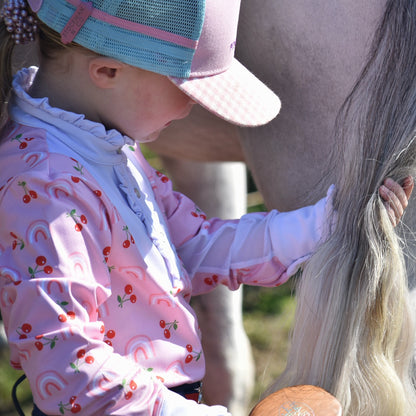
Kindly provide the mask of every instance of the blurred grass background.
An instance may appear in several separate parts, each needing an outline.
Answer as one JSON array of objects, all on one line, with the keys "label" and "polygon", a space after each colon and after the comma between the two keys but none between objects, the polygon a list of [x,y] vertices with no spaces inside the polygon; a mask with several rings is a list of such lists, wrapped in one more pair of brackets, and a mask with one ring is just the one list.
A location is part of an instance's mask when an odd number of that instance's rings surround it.
[{"label": "blurred grass background", "polygon": [[[278,375],[283,371],[287,356],[289,332],[292,326],[295,307],[295,302],[292,292],[294,279],[291,279],[292,283],[288,282],[280,287],[271,289],[258,287],[245,286],[243,293],[243,313],[244,325],[252,346],[253,355],[256,367],[256,383],[252,398],[252,405],[258,402],[263,394]],[[11,392],[13,384],[24,372],[14,370],[9,364],[9,356],[7,348],[1,348],[0,353],[0,416],[8,416],[17,415],[11,397]],[[262,200],[249,175],[248,186],[248,211],[262,211],[266,208],[262,204]],[[25,380],[18,389],[18,398],[26,415],[31,415],[32,400],[28,382]],[[156,156],[143,147],[145,155],[157,169],[164,170]]]}]

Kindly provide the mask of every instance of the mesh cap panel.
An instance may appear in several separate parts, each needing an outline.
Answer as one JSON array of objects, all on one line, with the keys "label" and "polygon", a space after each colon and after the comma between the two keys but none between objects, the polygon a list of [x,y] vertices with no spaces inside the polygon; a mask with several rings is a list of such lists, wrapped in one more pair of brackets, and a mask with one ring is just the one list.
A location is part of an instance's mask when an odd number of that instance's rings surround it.
[{"label": "mesh cap panel", "polygon": [[[195,52],[194,48],[179,44],[175,41],[175,36],[184,38],[195,43],[199,38],[203,24],[205,0],[92,0],[94,9],[93,13],[82,26],[74,39],[75,42],[97,53],[117,59],[128,64],[165,75],[187,78],[190,73],[191,62]],[[74,0],[44,0],[41,8],[38,13],[38,18],[60,34],[73,15],[80,1]],[[136,24],[143,25],[144,29],[139,31],[131,30],[130,22]],[[153,35],[152,28],[163,32],[162,38]],[[107,20],[102,20],[103,14]],[[169,34],[173,35],[172,41]]]},{"label": "mesh cap panel", "polygon": [[201,1],[195,0],[123,0],[119,1],[107,0],[97,0],[93,2],[95,8],[118,17],[122,19],[142,24],[187,37],[191,39],[198,40],[200,33],[200,27],[196,30],[194,22],[199,20]]}]

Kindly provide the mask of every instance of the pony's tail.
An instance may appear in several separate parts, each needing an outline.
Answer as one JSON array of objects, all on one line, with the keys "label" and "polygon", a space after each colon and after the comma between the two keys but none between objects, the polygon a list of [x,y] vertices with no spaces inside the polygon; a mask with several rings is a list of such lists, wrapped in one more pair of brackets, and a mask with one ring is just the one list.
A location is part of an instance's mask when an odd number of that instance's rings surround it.
[{"label": "pony's tail", "polygon": [[416,3],[412,0],[388,0],[384,16],[376,32],[369,61],[340,112],[335,131],[337,148],[333,155],[336,191],[333,202],[337,217],[337,226],[330,238],[321,245],[305,267],[296,292],[298,301],[287,367],[273,388],[302,384],[311,384],[320,386],[336,396],[342,404],[345,416],[409,416],[415,414],[416,404],[415,386],[411,375],[414,351],[414,326],[403,251],[404,246],[389,218],[379,194],[379,187],[387,176],[399,182],[409,175],[415,176],[416,164],[416,18]]},{"label": "pony's tail", "polygon": [[[377,416],[410,415],[415,410],[416,398],[410,372],[413,349],[413,321],[409,302],[405,269],[401,245],[379,197],[375,196],[367,203],[362,221],[356,221],[361,230],[352,237],[338,231],[317,251],[305,268],[297,289],[298,302],[290,350],[286,369],[274,386],[273,390],[287,386],[301,384],[312,384],[322,387],[337,397],[341,403],[345,415]],[[338,218],[340,227],[343,223],[342,218]]]}]

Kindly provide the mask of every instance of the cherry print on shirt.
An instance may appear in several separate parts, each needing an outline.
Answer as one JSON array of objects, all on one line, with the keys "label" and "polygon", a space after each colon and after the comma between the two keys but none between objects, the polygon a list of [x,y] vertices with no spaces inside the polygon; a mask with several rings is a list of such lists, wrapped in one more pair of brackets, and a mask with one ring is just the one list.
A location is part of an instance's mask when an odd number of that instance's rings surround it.
[{"label": "cherry print on shirt", "polygon": [[19,339],[26,339],[28,334],[31,332],[32,328],[32,326],[28,323],[24,323],[24,324],[16,329],[17,334],[19,335]]},{"label": "cherry print on shirt", "polygon": [[13,238],[14,239],[12,243],[12,248],[14,251],[17,247],[18,248],[21,250],[25,247],[24,240],[16,235],[14,232],[10,232],[10,234]]},{"label": "cherry print on shirt", "polygon": [[160,171],[156,171],[156,174],[160,179],[163,183],[165,183],[169,182],[169,178],[161,172]]},{"label": "cherry print on shirt", "polygon": [[82,165],[75,159],[71,157],[71,161],[72,159],[76,164],[77,165],[73,165],[73,168],[81,175],[85,174],[83,172],[83,167],[84,169],[83,165]]},{"label": "cherry print on shirt", "polygon": [[[165,382],[165,379],[162,377],[158,375],[151,375],[163,383]],[[149,371],[147,372],[152,373],[154,369],[152,368],[147,368],[146,371]]]},{"label": "cherry print on shirt", "polygon": [[24,191],[24,196],[22,197],[22,201],[26,204],[30,203],[32,199],[37,199],[38,195],[37,195],[36,191],[30,190],[28,187],[26,182],[24,181],[19,181],[18,184],[18,186],[22,187]]},{"label": "cherry print on shirt", "polygon": [[126,400],[130,400],[131,399],[133,395],[133,391],[137,389],[137,385],[135,381],[133,380],[131,380],[128,384],[126,379],[124,379],[123,378],[122,383],[119,387],[120,390],[124,389],[124,396]]},{"label": "cherry print on shirt", "polygon": [[114,264],[113,266],[112,264],[111,266],[106,263],[108,263],[109,256],[111,252],[111,248],[110,246],[106,246],[103,250],[102,252],[104,256],[104,263],[108,265],[107,266],[109,273],[111,273],[115,268]]},{"label": "cherry print on shirt", "polygon": [[194,360],[197,361],[200,359],[202,351],[197,352],[193,350],[193,348],[191,344],[187,344],[186,349],[188,353],[185,359],[185,363],[188,364]]},{"label": "cherry print on shirt", "polygon": [[72,209],[68,214],[67,212],[67,217],[70,217],[74,220],[75,224],[75,230],[79,232],[82,231],[83,227],[83,223],[84,225],[88,223],[88,221],[85,215],[84,214],[78,215],[76,211],[76,209]]},{"label": "cherry print on shirt", "polygon": [[33,137],[25,138],[22,140],[21,141],[22,135],[23,134],[18,134],[10,140],[11,142],[16,141],[19,143],[19,149],[23,150],[23,149],[27,148],[28,144],[28,142],[32,141],[34,139]]},{"label": "cherry print on shirt", "polygon": [[244,268],[236,269],[236,273],[237,279],[242,279],[250,275],[251,271],[252,270],[248,267]]},{"label": "cherry print on shirt", "polygon": [[66,301],[59,302],[61,301],[57,301],[56,303],[65,311],[65,314],[59,314],[58,316],[58,320],[61,322],[66,322],[68,319],[73,320],[76,318],[76,313],[71,310],[67,311],[66,306],[70,303]]},{"label": "cherry print on shirt", "polygon": [[46,257],[41,255],[36,258],[35,263],[36,261],[36,266],[33,268],[29,266],[28,269],[29,275],[30,273],[30,278],[34,278],[37,273],[43,272],[48,275],[52,273],[54,271],[53,270],[52,266],[45,264],[48,262],[47,261]]},{"label": "cherry print on shirt", "polygon": [[[35,336],[36,341],[35,343],[35,347],[40,351],[44,348],[42,347],[49,345],[51,350],[52,349],[56,346],[56,344],[57,340],[58,342],[58,337],[56,336],[52,337],[54,338],[49,338],[45,336],[43,335],[44,334]],[[45,342],[40,342],[43,341]]]},{"label": "cherry print on shirt", "polygon": [[206,220],[207,217],[206,216],[200,208],[195,205],[193,211],[191,211],[191,215],[196,218],[203,218],[201,219]]},{"label": "cherry print on shirt", "polygon": [[128,228],[128,226],[123,226],[122,230],[126,233],[126,238],[123,242],[123,247],[126,248],[130,247],[130,242],[131,244],[135,244],[135,243],[134,239]]},{"label": "cherry print on shirt", "polygon": [[[111,273],[115,268],[115,266],[113,265],[109,266],[111,265],[107,265],[108,272]],[[103,261],[106,263],[106,260]]]},{"label": "cherry print on shirt", "polygon": [[77,397],[75,396],[71,396],[71,397],[68,402],[68,403],[65,404],[61,401],[58,405],[59,410],[60,414],[64,415],[66,411],[69,411],[74,414],[78,413],[82,410],[81,406],[77,403],[76,404]]},{"label": "cherry print on shirt", "polygon": [[103,254],[105,257],[106,263],[108,260],[108,256],[110,255],[111,251],[111,246],[106,246],[103,250]]},{"label": "cherry print on shirt", "polygon": [[108,330],[105,336],[108,339],[104,339],[104,342],[110,346],[112,346],[112,341],[111,341],[116,335],[116,334],[115,330],[109,329],[111,330]]},{"label": "cherry print on shirt", "polygon": [[122,308],[124,303],[129,301],[132,303],[136,303],[137,299],[136,295],[132,294],[133,290],[132,286],[129,284],[125,286],[124,291],[123,297],[120,296],[122,295],[117,295],[117,299],[119,304],[118,306],[121,308]]},{"label": "cherry print on shirt", "polygon": [[80,367],[84,365],[85,364],[89,365],[93,364],[95,360],[93,356],[91,355],[87,355],[86,351],[83,349],[81,349],[77,351],[77,357],[75,361],[70,363],[70,367],[74,370],[75,373],[80,373]]},{"label": "cherry print on shirt", "polygon": [[[73,165],[73,167],[77,173],[79,173],[80,176],[84,175],[83,170],[83,165],[82,165],[75,159],[71,157],[70,159],[76,163],[76,165]],[[80,177],[78,176],[73,176],[72,174],[71,179],[74,183],[79,183],[80,181]]]},{"label": "cherry print on shirt", "polygon": [[218,283],[218,275],[215,275],[215,274],[210,277],[208,277],[204,278],[205,285],[206,284],[211,286]]},{"label": "cherry print on shirt", "polygon": [[179,322],[175,320],[172,322],[165,322],[164,320],[160,320],[159,325],[164,331],[164,336],[167,340],[168,339],[171,337],[171,332],[172,328],[175,332],[178,328],[178,326]]}]

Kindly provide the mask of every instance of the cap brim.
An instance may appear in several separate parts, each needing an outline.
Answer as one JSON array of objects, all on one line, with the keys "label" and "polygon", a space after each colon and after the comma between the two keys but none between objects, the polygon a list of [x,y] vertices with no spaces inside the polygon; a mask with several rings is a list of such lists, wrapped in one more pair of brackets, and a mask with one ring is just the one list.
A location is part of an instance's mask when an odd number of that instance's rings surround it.
[{"label": "cap brim", "polygon": [[250,126],[253,127],[266,124],[276,117],[280,110],[281,104],[277,95],[264,84],[240,63],[235,59],[233,59],[231,66],[224,72],[212,76],[196,77],[185,79],[170,77],[171,81],[196,102],[214,114],[227,121],[237,125],[246,127]]}]

